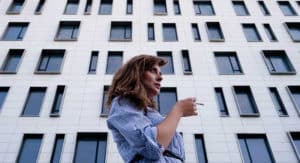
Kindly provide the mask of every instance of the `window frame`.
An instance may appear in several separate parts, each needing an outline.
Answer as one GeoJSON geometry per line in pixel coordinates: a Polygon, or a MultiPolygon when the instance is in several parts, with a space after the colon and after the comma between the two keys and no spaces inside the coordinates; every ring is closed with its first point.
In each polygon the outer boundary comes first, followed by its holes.
{"type": "Polygon", "coordinates": [[[178,91],[176,87],[163,87],[160,89],[160,93],[154,97],[155,100],[155,98],[157,99],[156,103],[157,107],[157,110],[161,115],[166,116],[167,116],[169,112],[170,112],[172,108],[167,108],[165,109],[169,109],[167,114],[163,114],[161,111],[161,109],[159,97],[161,94],[161,93],[166,92],[170,92],[175,93],[175,98],[176,98],[175,100],[177,103],[178,99],[178,91]]]}
{"type": "Polygon", "coordinates": [[[174,15],[178,15],[177,16],[182,14],[180,6],[179,0],[173,0],[173,5],[174,15]],[[178,9],[179,10],[176,9],[177,7],[178,9]]]}
{"type": "Polygon", "coordinates": [[[4,104],[5,106],[5,102],[7,98],[8,94],[10,90],[10,87],[8,86],[0,86],[0,91],[4,90],[3,93],[5,90],[6,94],[5,97],[3,99],[2,105],[0,102],[0,115],[3,109],[4,104]]]}
{"type": "Polygon", "coordinates": [[[97,70],[99,58],[99,51],[95,50],[94,49],[91,53],[90,58],[88,69],[88,73],[86,74],[90,74],[90,75],[98,73],[97,72],[97,70]],[[95,68],[92,68],[93,57],[95,56],[96,58],[97,56],[95,68]]]}
{"type": "Polygon", "coordinates": [[[183,49],[182,51],[181,49],[181,60],[183,72],[184,75],[191,75],[193,74],[191,61],[190,58],[189,51],[187,49],[183,49]],[[187,66],[189,67],[189,71],[186,71],[184,61],[184,59],[186,56],[187,58],[186,57],[188,64],[187,66]]]}
{"type": "Polygon", "coordinates": [[[65,9],[64,7],[63,15],[77,15],[80,3],[80,0],[66,0],[65,9]],[[73,12],[69,13],[66,13],[70,11],[67,11],[68,5],[70,4],[77,4],[76,10],[73,14],[73,12]]]}
{"type": "MultiPolygon", "coordinates": [[[[244,75],[244,71],[241,65],[243,65],[240,62],[239,58],[236,52],[234,51],[214,51],[215,64],[217,68],[218,74],[219,75],[244,75]],[[217,60],[217,57],[220,56],[226,57],[230,59],[230,57],[235,57],[237,63],[240,71],[239,73],[234,73],[234,71],[231,73],[224,73],[220,72],[220,69],[219,64],[217,60]]],[[[234,68],[235,67],[231,64],[230,64],[233,71],[234,68]]]]}
{"type": "Polygon", "coordinates": [[[25,52],[25,49],[9,49],[9,50],[1,66],[0,70],[0,74],[17,74],[17,73],[22,62],[23,57],[25,52]],[[20,51],[21,58],[20,56],[20,58],[17,66],[16,67],[16,71],[5,71],[4,69],[8,64],[8,63],[11,53],[15,52],[13,51],[20,51]]]}
{"type": "Polygon", "coordinates": [[[151,22],[152,23],[147,23],[147,41],[149,41],[154,42],[156,38],[155,37],[155,24],[151,22]],[[150,29],[153,28],[153,33],[151,33],[150,29]],[[150,33],[153,34],[153,39],[150,35],[150,33]]]}
{"type": "Polygon", "coordinates": [[[6,11],[6,14],[9,15],[16,15],[21,14],[22,11],[26,2],[26,0],[12,0],[9,6],[6,11]],[[12,11],[12,9],[15,3],[18,3],[18,1],[21,1],[22,4],[19,10],[20,11],[12,11]]]}
{"type": "Polygon", "coordinates": [[[27,32],[27,30],[29,26],[30,23],[28,22],[9,22],[7,25],[5,30],[3,34],[2,33],[1,41],[23,41],[27,32]],[[12,26],[18,26],[18,28],[21,28],[19,32],[18,38],[17,36],[17,38],[10,39],[12,38],[6,38],[4,37],[8,34],[9,28],[12,28],[12,26]],[[20,36],[19,35],[21,35],[23,32],[24,28],[26,28],[22,37],[20,38],[19,38],[20,36]]]}
{"type": "Polygon", "coordinates": [[[34,14],[37,15],[41,15],[43,10],[45,6],[46,0],[39,0],[36,7],[35,6],[34,14]],[[41,7],[38,6],[42,5],[41,6],[41,7]],[[40,9],[40,10],[37,9],[41,8],[40,9]]]}
{"type": "Polygon", "coordinates": [[[223,89],[222,87],[214,87],[214,92],[217,106],[220,118],[221,117],[230,117],[230,113],[228,108],[226,100],[223,89]],[[222,96],[221,99],[222,97],[222,101],[224,104],[224,115],[220,108],[220,106],[219,99],[217,93],[219,92],[217,92],[219,89],[222,96]]]}
{"type": "Polygon", "coordinates": [[[296,110],[296,111],[298,114],[299,117],[300,115],[300,106],[298,106],[296,102],[295,101],[295,100],[293,96],[293,92],[292,94],[291,88],[295,87],[293,88],[298,89],[300,89],[300,86],[298,85],[288,85],[287,87],[286,85],[287,92],[289,95],[291,102],[292,100],[293,105],[296,110]]]}
{"type": "Polygon", "coordinates": [[[126,15],[132,15],[133,13],[133,0],[126,0],[126,15]],[[130,6],[132,7],[129,7],[130,6]]]}
{"type": "Polygon", "coordinates": [[[109,89],[110,85],[105,85],[103,86],[102,99],[101,97],[102,101],[101,110],[100,117],[108,117],[109,113],[109,110],[107,110],[106,105],[105,95],[106,97],[108,94],[109,89]]]}
{"type": "Polygon", "coordinates": [[[285,106],[281,97],[277,88],[275,87],[268,87],[268,89],[270,96],[273,106],[275,109],[279,117],[289,117],[289,115],[287,111],[286,106],[285,106]],[[276,96],[276,99],[278,103],[280,106],[280,108],[284,114],[281,114],[279,110],[277,109],[272,96],[272,91],[273,89],[276,93],[275,92],[276,96]]]}
{"type": "MultiPolygon", "coordinates": [[[[262,38],[259,32],[257,27],[256,27],[255,23],[241,23],[241,24],[243,31],[245,37],[247,42],[263,42],[262,38]],[[255,32],[256,37],[257,35],[257,40],[250,40],[250,38],[248,38],[248,36],[245,30],[247,29],[245,28],[250,28],[254,30],[255,32]]],[[[252,32],[251,35],[253,34],[252,32]]]]}
{"type": "Polygon", "coordinates": [[[81,22],[79,21],[60,21],[54,38],[54,41],[77,41],[79,36],[80,30],[80,26],[81,22]],[[65,29],[66,27],[70,27],[70,26],[72,27],[72,31],[71,38],[61,38],[59,35],[60,31],[65,29]],[[74,37],[73,35],[76,31],[77,29],[77,33],[74,37]]]}
{"type": "Polygon", "coordinates": [[[278,42],[278,40],[270,24],[268,23],[263,23],[263,27],[270,42],[278,42]],[[270,34],[272,38],[273,37],[275,39],[270,38],[270,34]]]}
{"type": "Polygon", "coordinates": [[[193,0],[193,5],[195,16],[216,16],[216,14],[213,4],[212,0],[193,0]],[[210,7],[211,7],[212,13],[210,14],[205,13],[203,14],[200,9],[200,6],[202,2],[202,6],[204,3],[209,3],[210,7]],[[196,6],[200,12],[201,13],[197,13],[197,11],[195,9],[196,6]]]}
{"type": "Polygon", "coordinates": [[[33,86],[29,87],[29,90],[28,90],[26,98],[25,97],[25,102],[23,104],[21,112],[19,116],[22,117],[40,117],[41,112],[43,108],[43,106],[46,100],[45,100],[47,93],[48,87],[44,86],[33,86]],[[44,96],[43,96],[39,110],[39,113],[36,115],[31,115],[33,114],[28,115],[24,114],[26,107],[28,104],[29,96],[32,90],[33,91],[35,90],[40,90],[44,91],[44,96]]]}
{"type": "Polygon", "coordinates": [[[191,27],[192,31],[191,31],[193,36],[193,40],[196,42],[201,42],[202,41],[200,31],[197,23],[191,23],[191,27]],[[195,38],[195,34],[194,29],[196,29],[197,35],[195,38]]]}
{"type": "Polygon", "coordinates": [[[300,150],[298,150],[294,142],[294,140],[292,134],[296,134],[296,136],[300,136],[300,132],[298,131],[289,131],[291,132],[287,132],[288,139],[289,139],[293,149],[294,153],[295,153],[298,160],[299,162],[300,160],[300,150]]]}
{"type": "Polygon", "coordinates": [[[23,134],[22,139],[20,143],[22,143],[19,146],[17,156],[15,162],[19,163],[21,155],[20,157],[20,155],[22,151],[22,150],[24,147],[24,142],[25,138],[40,138],[41,140],[39,148],[37,155],[36,161],[38,162],[38,161],[41,156],[40,156],[42,153],[41,154],[42,150],[41,148],[43,148],[44,140],[44,134],[39,133],[25,134],[27,133],[23,134]]]}
{"type": "Polygon", "coordinates": [[[93,0],[86,0],[86,2],[84,8],[84,15],[91,15],[92,10],[93,0]]]}
{"type": "Polygon", "coordinates": [[[162,58],[166,57],[170,57],[172,62],[169,62],[161,68],[161,71],[162,75],[173,75],[177,74],[175,73],[174,60],[174,59],[172,51],[158,51],[156,52],[157,56],[157,57],[161,57],[162,58]],[[168,73],[163,72],[163,69],[169,66],[166,65],[168,64],[172,64],[170,65],[171,69],[171,72],[166,72],[168,73]]]}
{"type": "Polygon", "coordinates": [[[202,146],[205,157],[205,159],[204,157],[205,163],[209,163],[208,162],[207,147],[206,146],[204,135],[203,133],[198,133],[194,134],[194,141],[193,145],[194,143],[194,148],[196,152],[195,151],[196,156],[196,160],[199,162],[198,154],[198,150],[196,141],[197,137],[198,139],[200,138],[202,142],[203,146],[202,146]]]}
{"type": "Polygon", "coordinates": [[[293,25],[297,26],[298,24],[300,30],[300,22],[284,22],[283,24],[292,41],[295,42],[300,42],[300,37],[299,35],[299,39],[295,40],[293,37],[292,32],[291,34],[289,25],[293,25]]]}
{"type": "MultiPolygon", "coordinates": [[[[117,56],[121,57],[121,63],[124,64],[124,52],[122,51],[108,51],[107,54],[106,64],[105,71],[105,75],[113,75],[116,73],[110,73],[108,72],[108,68],[109,56],[117,56]]],[[[121,64],[120,67],[122,66],[121,64]]]]}
{"type": "Polygon", "coordinates": [[[262,0],[258,0],[257,2],[259,7],[261,11],[264,16],[271,16],[271,14],[264,1],[262,0]]]}
{"type": "Polygon", "coordinates": [[[205,22],[206,30],[209,42],[225,42],[225,38],[220,22],[205,22]],[[216,27],[217,25],[218,31],[221,33],[219,33],[221,37],[220,39],[213,38],[211,37],[211,33],[210,31],[211,27],[216,27]]]}
{"type": "Polygon", "coordinates": [[[151,1],[153,2],[153,15],[162,16],[163,16],[166,15],[164,16],[168,15],[167,3],[166,0],[155,0],[151,1]],[[164,4],[165,12],[160,12],[156,11],[156,3],[157,3],[161,2],[159,1],[164,2],[164,4]]]}
{"type": "Polygon", "coordinates": [[[66,56],[66,50],[64,49],[42,49],[41,52],[40,56],[35,69],[34,74],[61,74],[63,69],[64,63],[66,56]],[[46,71],[48,70],[43,71],[39,70],[39,68],[41,64],[43,57],[43,56],[48,55],[48,56],[53,55],[59,55],[61,54],[62,56],[60,68],[58,71],[46,71]]]}
{"type": "Polygon", "coordinates": [[[65,96],[67,87],[66,85],[57,85],[53,100],[51,106],[50,115],[49,113],[50,117],[60,117],[60,116],[62,109],[63,104],[65,100],[64,101],[66,94],[65,96]],[[57,95],[60,93],[58,92],[60,87],[61,88],[63,89],[61,100],[61,102],[59,107],[59,111],[57,112],[52,112],[54,111],[53,107],[54,109],[56,102],[57,104],[57,95]]]}
{"type": "Polygon", "coordinates": [[[112,15],[113,11],[113,0],[100,0],[99,10],[98,11],[98,15],[112,15]],[[111,8],[110,6],[110,12],[101,11],[104,10],[102,7],[103,4],[108,5],[106,4],[110,4],[111,8]],[[107,3],[110,2],[112,3],[107,3]]]}
{"type": "Polygon", "coordinates": [[[271,75],[296,75],[297,72],[285,51],[283,50],[262,50],[261,53],[266,66],[268,70],[271,75]],[[268,65],[269,65],[268,63],[269,61],[267,56],[280,56],[283,61],[284,61],[286,65],[291,71],[287,72],[280,72],[272,71],[268,65]]]}
{"type": "Polygon", "coordinates": [[[280,0],[278,1],[277,2],[278,6],[280,10],[284,17],[285,16],[298,16],[298,14],[295,9],[292,5],[288,0],[280,0]],[[281,7],[282,3],[284,3],[288,4],[289,8],[289,10],[293,13],[290,15],[286,15],[286,14],[282,8],[281,7]]]}
{"type": "Polygon", "coordinates": [[[232,0],[232,4],[231,2],[232,5],[236,16],[251,16],[251,15],[248,8],[247,7],[247,6],[244,0],[232,0]],[[238,13],[235,5],[237,5],[235,3],[243,4],[244,10],[245,8],[245,13],[242,13],[245,15],[241,15],[240,13],[238,13]]]}
{"type": "Polygon", "coordinates": [[[163,37],[161,38],[163,38],[163,42],[177,42],[179,41],[178,34],[177,30],[176,23],[162,23],[162,33],[163,37]],[[175,39],[173,39],[173,36],[171,41],[170,38],[166,36],[164,35],[166,35],[164,31],[166,28],[173,28],[175,32],[175,39]]]}
{"type": "Polygon", "coordinates": [[[260,113],[258,108],[257,103],[253,94],[250,86],[248,85],[234,85],[233,87],[232,85],[232,90],[234,98],[237,108],[239,112],[240,117],[260,117],[260,113]],[[253,106],[253,108],[252,108],[254,112],[252,113],[243,113],[243,110],[242,110],[237,96],[236,89],[234,88],[243,89],[249,89],[249,92],[246,92],[251,94],[249,94],[250,98],[249,100],[250,100],[253,106]]]}
{"type": "Polygon", "coordinates": [[[51,163],[53,163],[54,155],[55,150],[57,145],[57,140],[59,139],[63,139],[61,150],[59,161],[59,163],[62,159],[63,150],[65,146],[65,136],[66,138],[65,134],[56,134],[55,137],[53,146],[51,151],[50,162],[51,163]]]}
{"type": "Polygon", "coordinates": [[[109,41],[118,42],[118,41],[125,42],[129,42],[133,41],[133,25],[132,21],[112,21],[110,25],[109,41]],[[112,38],[113,30],[117,30],[113,28],[118,28],[122,27],[123,37],[124,38],[112,38]],[[130,31],[129,38],[127,38],[128,33],[127,35],[128,30],[130,31]]]}

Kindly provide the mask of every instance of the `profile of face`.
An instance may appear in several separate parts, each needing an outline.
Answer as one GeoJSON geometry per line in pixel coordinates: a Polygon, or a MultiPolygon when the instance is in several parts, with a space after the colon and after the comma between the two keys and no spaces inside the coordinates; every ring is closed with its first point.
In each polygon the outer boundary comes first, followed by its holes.
{"type": "Polygon", "coordinates": [[[147,92],[148,97],[152,98],[153,97],[159,94],[160,90],[161,84],[160,84],[163,78],[162,79],[162,74],[159,65],[155,64],[151,69],[144,72],[142,81],[144,85],[147,92]]]}

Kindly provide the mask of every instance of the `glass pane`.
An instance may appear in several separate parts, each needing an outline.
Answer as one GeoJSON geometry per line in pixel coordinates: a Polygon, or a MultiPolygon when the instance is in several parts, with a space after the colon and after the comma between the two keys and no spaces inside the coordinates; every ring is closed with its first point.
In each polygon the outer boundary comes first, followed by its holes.
{"type": "Polygon", "coordinates": [[[234,55],[230,56],[229,57],[229,61],[231,65],[233,73],[238,74],[242,73],[238,60],[236,56],[234,55]]]}
{"type": "Polygon", "coordinates": [[[285,16],[290,16],[297,15],[293,8],[292,7],[289,2],[285,1],[287,2],[279,2],[279,5],[281,10],[285,16]]]}
{"type": "Polygon", "coordinates": [[[108,58],[106,73],[107,74],[114,74],[119,68],[122,64],[122,54],[113,54],[109,53],[108,58]]]}
{"type": "Polygon", "coordinates": [[[95,73],[97,68],[98,56],[98,51],[97,54],[92,54],[90,64],[89,73],[95,73]]]}
{"type": "Polygon", "coordinates": [[[148,24],[148,40],[155,40],[154,28],[154,24],[150,23],[152,24],[148,24]]]}
{"type": "Polygon", "coordinates": [[[158,56],[166,60],[167,60],[168,63],[162,67],[161,68],[162,75],[163,74],[174,74],[174,72],[172,54],[171,52],[158,52],[158,56]]]}
{"type": "Polygon", "coordinates": [[[234,6],[234,9],[237,15],[240,16],[244,16],[249,15],[249,14],[245,5],[244,2],[240,2],[237,1],[233,2],[234,6]]]}
{"type": "Polygon", "coordinates": [[[7,30],[5,34],[3,39],[6,40],[22,40],[25,32],[26,32],[26,27],[23,25],[19,25],[15,24],[13,25],[9,25],[7,30]]]}
{"type": "Polygon", "coordinates": [[[116,39],[120,40],[125,39],[124,37],[125,33],[124,35],[125,31],[125,28],[122,26],[112,26],[111,37],[111,39],[116,39]]]}
{"type": "Polygon", "coordinates": [[[58,86],[56,92],[54,102],[51,110],[51,114],[59,113],[60,111],[62,100],[64,92],[64,88],[66,87],[62,86],[58,86]]]}
{"type": "Polygon", "coordinates": [[[61,65],[62,61],[62,58],[64,58],[60,55],[51,55],[47,66],[47,71],[54,72],[59,72],[60,70],[61,65]]]}
{"type": "Polygon", "coordinates": [[[177,41],[177,35],[176,28],[175,24],[164,24],[163,27],[163,35],[164,41],[177,41]]]}
{"type": "Polygon", "coordinates": [[[293,100],[294,104],[295,102],[296,107],[298,110],[299,112],[300,110],[300,87],[298,86],[289,86],[289,88],[292,94],[293,100]]]}
{"type": "Polygon", "coordinates": [[[261,39],[256,28],[253,24],[244,24],[243,27],[244,32],[246,36],[247,41],[261,41],[261,39]]]}
{"type": "Polygon", "coordinates": [[[76,14],[77,12],[78,7],[78,3],[76,2],[68,2],[65,9],[65,14],[76,14]]]}
{"type": "Polygon", "coordinates": [[[271,61],[273,66],[274,66],[276,72],[290,72],[291,70],[287,63],[287,62],[283,57],[282,55],[273,55],[271,56],[270,57],[270,61],[271,61]]]}
{"type": "Polygon", "coordinates": [[[41,12],[42,9],[44,5],[45,0],[39,0],[39,2],[36,8],[35,12],[41,12]]]}
{"type": "Polygon", "coordinates": [[[244,163],[252,163],[250,159],[249,150],[246,143],[246,139],[240,138],[239,137],[239,142],[243,158],[244,163]]]}
{"type": "Polygon", "coordinates": [[[203,138],[200,136],[196,135],[195,137],[195,141],[196,145],[197,153],[198,162],[201,163],[207,163],[207,160],[205,150],[203,138]]]}
{"type": "Polygon", "coordinates": [[[238,105],[241,112],[241,114],[253,114],[257,113],[256,107],[254,103],[255,103],[253,98],[251,94],[249,89],[247,88],[240,87],[236,87],[235,89],[237,100],[238,105]]]}
{"type": "Polygon", "coordinates": [[[223,92],[221,88],[215,88],[216,95],[219,108],[221,115],[228,115],[228,113],[226,103],[224,97],[223,92]]]}
{"type": "Polygon", "coordinates": [[[132,14],[133,10],[133,5],[132,7],[133,3],[132,5],[132,0],[127,0],[127,6],[126,13],[128,14],[132,14]]]}
{"type": "Polygon", "coordinates": [[[109,88],[105,86],[104,89],[103,95],[101,96],[103,96],[102,101],[102,110],[101,114],[108,114],[109,112],[108,113],[108,108],[106,107],[106,103],[108,96],[108,90],[109,88]]]}
{"type": "Polygon", "coordinates": [[[214,15],[214,11],[212,5],[213,4],[209,1],[207,2],[199,2],[199,6],[201,14],[202,15],[214,15]]]}
{"type": "Polygon", "coordinates": [[[104,138],[100,138],[98,141],[98,148],[97,159],[96,163],[105,163],[106,151],[106,147],[107,143],[105,139],[104,138]]]}
{"type": "Polygon", "coordinates": [[[192,24],[192,28],[194,39],[195,40],[201,40],[198,28],[197,24],[192,24]]]}
{"type": "Polygon", "coordinates": [[[2,108],[2,106],[7,95],[9,88],[7,87],[0,87],[0,111],[2,108]]]}
{"type": "Polygon", "coordinates": [[[217,24],[208,24],[209,35],[209,39],[212,40],[219,40],[223,39],[223,36],[219,25],[217,24]]]}
{"type": "Polygon", "coordinates": [[[10,10],[9,8],[9,12],[18,13],[20,12],[22,7],[23,3],[22,1],[18,2],[17,1],[13,1],[10,10]]]}
{"type": "Polygon", "coordinates": [[[174,11],[175,15],[177,15],[181,14],[179,2],[176,0],[174,2],[173,0],[174,7],[174,11]]]}
{"type": "Polygon", "coordinates": [[[184,51],[182,52],[183,54],[183,63],[184,71],[187,72],[191,72],[192,71],[191,68],[190,59],[189,58],[188,51],[184,51]]]}
{"type": "Polygon", "coordinates": [[[112,1],[110,0],[101,0],[100,9],[99,13],[102,14],[112,14],[112,1]]]}
{"type": "Polygon", "coordinates": [[[46,88],[30,88],[30,90],[29,94],[27,98],[26,104],[23,111],[22,115],[29,116],[38,116],[42,105],[46,90],[46,88]]]}
{"type": "Polygon", "coordinates": [[[59,30],[58,32],[57,39],[75,39],[77,38],[77,34],[78,26],[74,25],[61,25],[59,30]]]}
{"type": "Polygon", "coordinates": [[[216,58],[218,69],[220,74],[233,74],[233,71],[230,63],[229,56],[216,56],[216,58]]]}
{"type": "Polygon", "coordinates": [[[270,88],[271,97],[274,105],[275,107],[275,108],[279,114],[280,115],[287,115],[287,113],[282,101],[276,88],[270,88]]]}
{"type": "Polygon", "coordinates": [[[16,72],[20,59],[22,55],[22,53],[12,52],[10,51],[7,61],[3,68],[3,71],[10,72],[16,72]]]}
{"type": "Polygon", "coordinates": [[[37,162],[37,160],[41,143],[42,139],[43,138],[27,137],[25,135],[23,142],[22,147],[20,151],[17,163],[33,163],[37,162]]]}
{"type": "Polygon", "coordinates": [[[61,156],[62,152],[63,145],[64,139],[64,135],[57,135],[56,138],[54,148],[51,159],[51,162],[49,163],[59,163],[60,161],[61,156]]]}
{"type": "Polygon", "coordinates": [[[300,41],[300,23],[294,23],[292,24],[288,24],[289,32],[291,36],[294,41],[300,41]]]}
{"type": "Polygon", "coordinates": [[[95,160],[97,155],[96,150],[97,152],[97,143],[96,139],[90,139],[92,140],[86,139],[82,139],[77,142],[77,147],[75,153],[75,158],[74,163],[95,163],[95,160]]]}
{"type": "Polygon", "coordinates": [[[249,150],[252,162],[270,163],[273,163],[272,158],[270,153],[270,149],[269,151],[266,140],[262,138],[248,138],[246,140],[249,150]]]}
{"type": "Polygon", "coordinates": [[[262,10],[263,15],[270,15],[270,14],[266,6],[263,1],[258,1],[261,12],[262,10]]]}
{"type": "Polygon", "coordinates": [[[299,154],[300,151],[300,133],[292,133],[292,136],[293,142],[298,152],[299,155],[300,153],[299,154]]]}
{"type": "Polygon", "coordinates": [[[177,99],[176,90],[161,90],[161,92],[158,97],[159,99],[159,110],[162,115],[168,115],[168,114],[177,101],[177,99]]]}
{"type": "Polygon", "coordinates": [[[270,41],[277,41],[277,39],[274,34],[272,30],[270,25],[268,24],[264,24],[264,27],[267,35],[270,41]]]}
{"type": "Polygon", "coordinates": [[[167,13],[166,4],[165,0],[154,0],[154,12],[157,13],[167,13]]]}

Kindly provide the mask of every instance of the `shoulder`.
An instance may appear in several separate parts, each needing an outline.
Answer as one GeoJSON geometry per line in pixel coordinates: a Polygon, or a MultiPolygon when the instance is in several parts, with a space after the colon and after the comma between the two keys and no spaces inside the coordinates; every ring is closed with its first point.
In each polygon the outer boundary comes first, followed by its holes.
{"type": "Polygon", "coordinates": [[[112,103],[110,109],[109,115],[111,115],[124,112],[142,112],[142,110],[137,108],[130,100],[126,98],[122,98],[119,96],[115,97],[112,101],[112,103]]]}

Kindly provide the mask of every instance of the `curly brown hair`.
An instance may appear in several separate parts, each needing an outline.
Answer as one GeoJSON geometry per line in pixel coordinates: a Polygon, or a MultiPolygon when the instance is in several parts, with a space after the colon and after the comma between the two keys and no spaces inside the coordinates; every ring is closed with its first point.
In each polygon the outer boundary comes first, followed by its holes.
{"type": "Polygon", "coordinates": [[[115,74],[112,81],[112,85],[109,88],[108,93],[108,97],[106,103],[108,110],[110,107],[113,99],[118,96],[120,97],[119,100],[123,98],[127,98],[131,102],[136,105],[137,109],[143,110],[147,112],[146,108],[147,106],[156,109],[156,105],[154,99],[148,97],[145,87],[142,81],[144,72],[151,69],[154,65],[163,66],[168,62],[162,58],[156,56],[146,55],[139,55],[132,58],[119,69],[115,74]]]}

